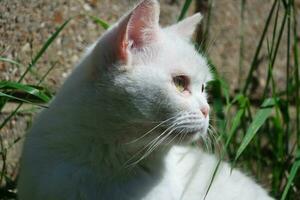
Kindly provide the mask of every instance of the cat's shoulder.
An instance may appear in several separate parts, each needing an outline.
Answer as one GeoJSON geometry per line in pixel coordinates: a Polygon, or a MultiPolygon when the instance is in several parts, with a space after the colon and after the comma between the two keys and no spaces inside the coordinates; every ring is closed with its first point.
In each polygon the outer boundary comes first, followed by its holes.
{"type": "Polygon", "coordinates": [[[182,165],[186,166],[187,164],[192,165],[197,164],[201,164],[202,162],[209,163],[213,164],[217,162],[217,161],[216,157],[205,152],[199,148],[194,146],[173,146],[170,150],[167,156],[166,161],[167,164],[176,165],[184,164],[182,165]],[[200,161],[201,163],[198,162],[200,161]]]}
{"type": "Polygon", "coordinates": [[[199,197],[204,197],[206,193],[213,176],[214,176],[213,182],[209,191],[207,198],[207,200],[226,199],[263,200],[272,200],[264,190],[250,177],[242,173],[236,169],[232,169],[230,165],[223,161],[219,163],[219,160],[217,156],[207,153],[197,147],[189,146],[174,146],[170,151],[166,159],[166,178],[171,184],[172,182],[173,191],[177,191],[183,195],[184,199],[199,199],[199,197]],[[215,172],[218,165],[216,173],[215,172]]]}

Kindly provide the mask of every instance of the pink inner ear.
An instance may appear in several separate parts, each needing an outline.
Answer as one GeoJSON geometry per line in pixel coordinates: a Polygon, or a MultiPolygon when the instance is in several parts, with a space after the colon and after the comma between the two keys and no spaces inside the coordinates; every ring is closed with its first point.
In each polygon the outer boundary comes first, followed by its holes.
{"type": "Polygon", "coordinates": [[[159,6],[157,0],[143,0],[127,17],[123,19],[127,21],[121,22],[121,26],[120,35],[119,42],[118,40],[120,51],[119,58],[122,60],[126,60],[128,57],[128,51],[135,48],[141,48],[152,42],[156,39],[159,26],[158,22],[159,20],[159,6]]]}
{"type": "Polygon", "coordinates": [[[151,4],[146,1],[141,4],[133,11],[132,16],[128,25],[128,31],[127,29],[128,39],[131,43],[132,42],[133,47],[139,48],[151,42],[155,39],[158,26],[158,18],[159,18],[156,10],[155,9],[155,4],[151,4]]]}

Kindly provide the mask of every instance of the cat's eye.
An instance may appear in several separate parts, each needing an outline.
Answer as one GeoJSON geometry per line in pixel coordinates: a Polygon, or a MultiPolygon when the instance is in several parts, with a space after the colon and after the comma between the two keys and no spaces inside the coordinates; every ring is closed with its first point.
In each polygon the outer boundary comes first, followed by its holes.
{"type": "Polygon", "coordinates": [[[201,89],[202,94],[203,93],[205,88],[204,84],[202,84],[201,89]]]}
{"type": "Polygon", "coordinates": [[[173,77],[173,81],[178,91],[181,92],[188,91],[189,80],[187,76],[181,75],[179,76],[177,76],[173,77]]]}

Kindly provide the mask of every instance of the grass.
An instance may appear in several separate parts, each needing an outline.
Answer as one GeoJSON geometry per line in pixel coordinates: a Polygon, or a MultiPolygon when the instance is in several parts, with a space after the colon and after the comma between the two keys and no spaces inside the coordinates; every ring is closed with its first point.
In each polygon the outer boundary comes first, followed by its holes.
{"type": "MultiPolygon", "coordinates": [[[[213,110],[214,125],[219,135],[219,139],[223,145],[220,154],[220,161],[226,159],[231,162],[233,167],[238,167],[251,172],[256,176],[258,180],[268,186],[272,195],[278,199],[300,199],[300,177],[299,173],[300,163],[300,95],[299,90],[300,86],[299,77],[299,45],[297,29],[298,25],[296,14],[295,0],[276,0],[270,1],[270,10],[265,21],[265,25],[257,42],[257,47],[250,66],[246,66],[244,54],[246,50],[244,45],[245,33],[244,29],[245,11],[248,1],[240,0],[241,11],[240,16],[242,23],[240,29],[240,56],[238,61],[240,72],[248,70],[246,78],[236,94],[229,90],[226,82],[217,71],[213,64],[213,57],[210,62],[215,70],[216,80],[212,82],[209,88],[214,100],[211,105],[213,110]],[[251,95],[251,88],[255,71],[262,67],[268,71],[264,88],[264,95],[259,99],[254,101],[251,95]],[[284,44],[286,48],[286,64],[285,68],[286,80],[284,89],[278,85],[275,74],[278,51],[284,44]],[[260,62],[263,52],[267,52],[268,64],[260,62]],[[285,34],[287,38],[285,45],[282,41],[285,34]],[[279,14],[284,13],[282,18],[279,14]]],[[[36,107],[44,106],[53,96],[46,89],[40,86],[43,81],[55,66],[50,67],[38,82],[29,85],[22,83],[24,79],[51,45],[60,33],[66,27],[70,20],[67,20],[53,33],[34,57],[17,82],[9,81],[0,81],[0,112],[9,101],[18,102],[17,107],[6,116],[0,124],[1,131],[13,117],[17,116],[23,104],[31,104],[36,107]]],[[[20,141],[19,137],[9,145],[5,145],[2,133],[0,133],[0,154],[2,161],[0,168],[0,199],[16,199],[15,182],[7,173],[7,153],[13,145],[20,141]]],[[[0,62],[4,62],[17,67],[24,68],[25,64],[16,61],[5,57],[0,57],[0,62]]],[[[186,0],[180,13],[179,20],[183,19],[192,4],[192,0],[186,0]]],[[[209,40],[211,13],[206,19],[205,40],[209,40]]],[[[110,26],[103,20],[90,16],[91,20],[106,29],[110,26]]],[[[209,0],[209,13],[213,11],[213,0],[209,0]]],[[[214,177],[218,169],[219,162],[215,170],[210,183],[212,186],[214,177]]]]}

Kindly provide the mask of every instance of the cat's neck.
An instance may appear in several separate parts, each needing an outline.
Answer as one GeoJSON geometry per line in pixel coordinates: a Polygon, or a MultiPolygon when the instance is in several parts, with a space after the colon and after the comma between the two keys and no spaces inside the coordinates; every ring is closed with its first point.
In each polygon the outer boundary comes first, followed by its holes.
{"type": "MultiPolygon", "coordinates": [[[[119,147],[115,149],[111,149],[109,154],[110,158],[106,155],[107,163],[102,163],[101,168],[105,167],[108,171],[107,175],[110,174],[109,177],[115,176],[117,178],[126,178],[134,176],[138,176],[142,174],[147,174],[151,176],[161,176],[164,170],[165,161],[165,157],[170,147],[163,148],[159,148],[155,150],[149,155],[144,158],[147,153],[146,149],[139,149],[135,148],[131,149],[119,147]]],[[[113,148],[110,144],[108,148],[113,148]]]]}
{"type": "Polygon", "coordinates": [[[121,180],[135,179],[133,178],[146,175],[152,177],[161,178],[165,168],[165,158],[170,148],[169,146],[163,148],[161,147],[158,148],[145,157],[144,157],[147,153],[147,149],[140,146],[127,146],[127,144],[119,143],[102,143],[99,141],[91,143],[92,141],[88,142],[88,137],[86,142],[81,139],[81,148],[78,149],[78,154],[82,154],[80,162],[86,163],[90,167],[96,172],[99,172],[100,179],[104,180],[106,182],[109,180],[118,182],[121,178],[121,180]],[[85,144],[90,146],[88,148],[82,146],[85,144]]]}
{"type": "MultiPolygon", "coordinates": [[[[50,148],[55,150],[54,154],[66,156],[62,159],[72,159],[72,162],[92,168],[93,171],[100,174],[94,176],[102,176],[99,178],[105,181],[111,179],[112,181],[115,179],[130,179],[138,176],[142,174],[146,174],[152,177],[160,177],[164,170],[165,157],[171,147],[167,146],[161,146],[148,155],[147,152],[150,147],[138,142],[130,143],[130,140],[119,138],[116,136],[121,135],[128,135],[132,134],[132,130],[129,129],[124,132],[124,128],[111,125],[106,120],[97,116],[92,116],[89,110],[82,109],[77,105],[73,105],[68,108],[68,106],[60,107],[67,110],[55,110],[52,117],[56,132],[50,136],[48,141],[50,145],[54,144],[55,145],[60,144],[62,145],[50,148]],[[65,113],[63,120],[59,119],[55,120],[58,112],[65,113]],[[76,129],[74,129],[74,124],[77,124],[76,129]]],[[[47,124],[49,130],[53,129],[46,118],[44,123],[47,124]]],[[[102,113],[99,111],[95,111],[95,113],[102,113]]],[[[40,120],[43,120],[42,115],[40,120]]],[[[89,109],[93,107],[90,105],[89,109]]],[[[145,131],[143,128],[141,131],[145,131]]]]}

